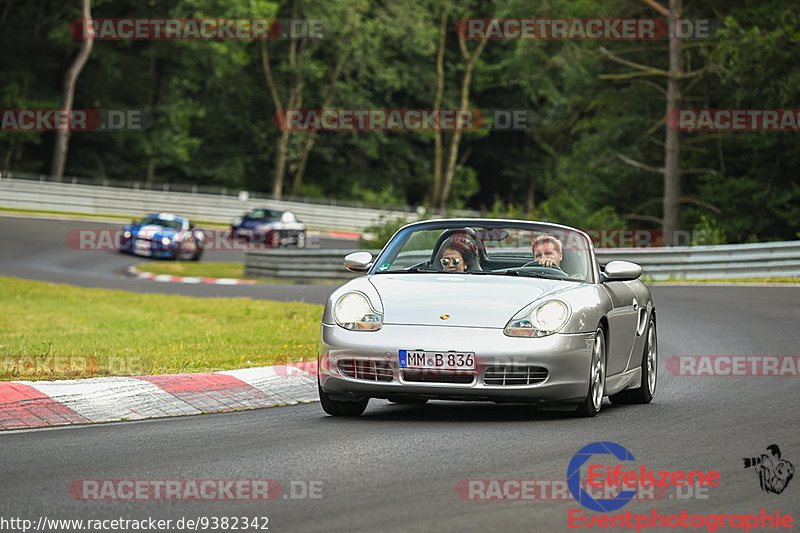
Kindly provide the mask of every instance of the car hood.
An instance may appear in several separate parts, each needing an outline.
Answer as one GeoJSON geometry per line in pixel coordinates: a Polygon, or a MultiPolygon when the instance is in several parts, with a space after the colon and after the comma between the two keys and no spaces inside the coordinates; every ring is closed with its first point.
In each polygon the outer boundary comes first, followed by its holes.
{"type": "Polygon", "coordinates": [[[578,283],[536,278],[527,278],[496,275],[428,274],[379,274],[370,277],[370,281],[377,290],[382,300],[385,324],[431,325],[473,327],[503,328],[514,314],[527,305],[548,295],[578,287],[578,283]],[[446,319],[440,318],[449,315],[446,319]]]}

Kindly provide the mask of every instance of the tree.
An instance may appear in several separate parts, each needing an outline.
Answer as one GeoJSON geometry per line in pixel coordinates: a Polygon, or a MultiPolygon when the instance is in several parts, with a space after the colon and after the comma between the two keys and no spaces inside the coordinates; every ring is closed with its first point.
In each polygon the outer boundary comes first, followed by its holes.
{"type": "MultiPolygon", "coordinates": [[[[64,80],[62,105],[61,110],[69,114],[72,110],[76,83],[79,76],[90,56],[94,40],[94,29],[90,23],[91,17],[91,0],[82,0],[82,16],[85,30],[81,48],[73,63],[66,72],[64,80]]],[[[65,128],[57,130],[52,159],[51,175],[60,181],[63,177],[66,163],[70,133],[69,129],[65,128]]]]}

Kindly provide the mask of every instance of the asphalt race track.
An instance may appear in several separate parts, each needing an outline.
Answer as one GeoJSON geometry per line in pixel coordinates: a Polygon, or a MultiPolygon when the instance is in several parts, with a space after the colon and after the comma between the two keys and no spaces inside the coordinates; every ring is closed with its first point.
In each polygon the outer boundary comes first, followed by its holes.
{"type": "MultiPolygon", "coordinates": [[[[161,261],[107,250],[82,250],[68,244],[68,236],[72,230],[119,230],[124,225],[78,220],[50,220],[31,218],[0,216],[0,275],[90,287],[121,289],[138,292],[176,294],[205,297],[245,297],[284,301],[297,301],[322,304],[335,287],[328,285],[300,285],[275,283],[239,286],[221,286],[209,284],[188,285],[135,279],[125,274],[125,267],[161,261]]],[[[244,262],[244,250],[206,250],[201,258],[202,262],[244,262]]],[[[357,249],[353,241],[320,237],[315,244],[322,248],[357,249]]],[[[69,243],[76,244],[72,238],[69,243]]]]}
{"type": "MultiPolygon", "coordinates": [[[[611,441],[626,447],[637,459],[625,469],[664,471],[719,471],[722,483],[686,499],[673,488],[659,501],[633,501],[615,513],[701,514],[790,513],[800,521],[800,472],[780,495],[762,493],[755,470],[743,468],[743,458],[762,456],[767,446],[778,443],[785,459],[800,467],[800,382],[798,377],[685,377],[668,373],[664,362],[674,355],[797,355],[800,344],[800,287],[655,287],[660,355],[658,390],[653,404],[642,406],[606,406],[596,419],[576,419],[560,413],[538,413],[525,406],[445,402],[433,402],[425,406],[401,406],[373,400],[361,419],[327,418],[317,403],[220,414],[0,433],[0,516],[30,519],[148,519],[268,517],[269,532],[567,531],[570,510],[596,516],[570,498],[562,501],[463,501],[455,491],[461,480],[564,480],[571,457],[582,447],[596,441],[611,441]],[[76,501],[69,493],[70,483],[81,480],[275,479],[284,487],[281,497],[269,502],[229,501],[76,501]],[[317,498],[304,497],[304,487],[315,487],[317,498]]],[[[116,273],[132,259],[111,253],[100,256],[63,249],[63,236],[50,238],[51,230],[74,224],[1,218],[0,223],[0,274],[95,286],[210,296],[231,295],[320,302],[314,286],[204,287],[128,280],[116,273]]],[[[728,527],[718,531],[742,531],[728,527]]]]}

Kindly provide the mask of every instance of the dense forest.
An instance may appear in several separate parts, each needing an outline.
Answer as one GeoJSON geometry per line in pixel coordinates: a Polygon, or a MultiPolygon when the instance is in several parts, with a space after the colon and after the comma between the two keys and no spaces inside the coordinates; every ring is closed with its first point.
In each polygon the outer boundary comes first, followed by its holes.
{"type": "MultiPolygon", "coordinates": [[[[800,4],[776,0],[465,0],[403,0],[1,0],[0,5],[0,108],[5,109],[62,109],[66,74],[87,45],[69,32],[88,2],[92,18],[271,18],[322,21],[322,35],[284,39],[167,40],[94,40],[74,88],[73,109],[144,110],[152,119],[144,131],[76,132],[70,134],[63,175],[150,183],[188,183],[258,191],[284,198],[303,196],[356,200],[371,204],[477,209],[489,214],[556,221],[585,228],[659,228],[664,227],[668,100],[678,109],[789,109],[800,107],[800,4]],[[526,129],[462,131],[289,131],[276,128],[276,111],[303,109],[450,109],[525,110],[535,117],[526,129]],[[682,20],[711,20],[709,35],[678,39],[465,39],[457,21],[469,18],[664,18],[670,5],[682,20]]],[[[800,234],[800,136],[796,127],[785,131],[680,131],[677,177],[678,228],[703,230],[708,243],[796,239],[800,234]]],[[[57,133],[0,131],[0,171],[52,173],[57,133]]]]}

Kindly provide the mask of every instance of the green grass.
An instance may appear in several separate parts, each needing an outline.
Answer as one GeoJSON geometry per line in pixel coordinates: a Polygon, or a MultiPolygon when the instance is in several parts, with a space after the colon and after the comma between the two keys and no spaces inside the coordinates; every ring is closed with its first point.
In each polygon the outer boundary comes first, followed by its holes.
{"type": "Polygon", "coordinates": [[[56,378],[83,376],[133,375],[215,371],[311,359],[316,357],[322,306],[309,304],[257,301],[244,298],[214,298],[204,299],[173,295],[140,294],[115,290],[80,288],[65,285],[0,277],[0,380],[56,378]],[[66,363],[66,356],[73,356],[72,362],[66,363]]]}
{"type": "Polygon", "coordinates": [[[713,279],[681,279],[671,278],[667,280],[655,280],[644,278],[642,279],[648,283],[670,283],[675,282],[698,283],[781,283],[796,284],[800,283],[800,277],[767,277],[763,278],[735,278],[713,279]]]}

